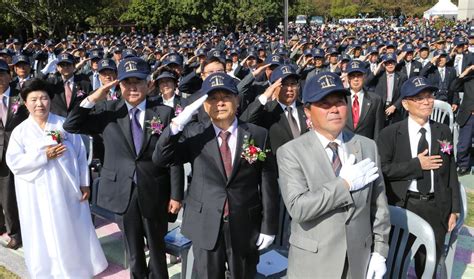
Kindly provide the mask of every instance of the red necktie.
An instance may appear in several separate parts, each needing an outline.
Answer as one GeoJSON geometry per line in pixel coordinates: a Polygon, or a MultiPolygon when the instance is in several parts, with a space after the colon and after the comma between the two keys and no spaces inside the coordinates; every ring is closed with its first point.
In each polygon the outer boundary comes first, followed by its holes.
{"type": "Polygon", "coordinates": [[[353,122],[354,128],[356,128],[358,124],[359,120],[359,112],[360,108],[359,105],[357,92],[356,94],[355,92],[354,99],[352,107],[352,112],[353,122]]]}
{"type": "Polygon", "coordinates": [[[70,87],[70,83],[71,82],[67,81],[64,86],[65,94],[65,96],[67,108],[69,108],[71,102],[72,96],[72,91],[70,87]]]}
{"type": "MultiPolygon", "coordinates": [[[[229,145],[228,146],[228,141],[230,134],[230,132],[226,131],[220,131],[219,136],[222,140],[222,142],[219,148],[224,166],[227,178],[229,178],[232,172],[232,157],[229,145]]],[[[228,200],[226,199],[224,207],[224,213],[223,215],[224,217],[229,215],[229,211],[228,200]]]]}

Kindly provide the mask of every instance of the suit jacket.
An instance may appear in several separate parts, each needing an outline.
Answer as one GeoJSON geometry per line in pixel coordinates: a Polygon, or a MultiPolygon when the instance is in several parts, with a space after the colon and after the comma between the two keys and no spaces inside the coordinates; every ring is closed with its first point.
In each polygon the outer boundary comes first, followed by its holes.
{"type": "Polygon", "coordinates": [[[248,73],[237,85],[238,91],[239,92],[240,102],[239,110],[242,111],[246,110],[250,103],[254,102],[258,96],[265,92],[266,89],[270,86],[270,82],[268,80],[264,81],[256,81],[256,79],[252,73],[248,73]]]}
{"type": "Polygon", "coordinates": [[[243,254],[256,249],[256,241],[259,234],[275,235],[278,227],[278,189],[275,171],[274,158],[271,152],[267,153],[267,157],[264,161],[248,162],[239,155],[243,152],[244,140],[254,140],[256,146],[265,151],[268,146],[268,134],[265,129],[252,124],[239,121],[236,150],[231,177],[227,178],[220,154],[217,137],[212,123],[191,123],[186,126],[183,132],[170,137],[170,128],[167,128],[159,140],[152,161],[161,166],[191,162],[193,171],[193,178],[185,199],[183,221],[181,229],[182,234],[192,240],[193,245],[201,249],[212,250],[216,246],[221,225],[225,200],[228,199],[232,246],[236,253],[243,254]]]}
{"type": "Polygon", "coordinates": [[[456,121],[461,127],[464,126],[474,110],[474,75],[470,75],[463,78],[457,78],[453,81],[451,90],[459,92],[461,91],[464,92],[464,96],[458,112],[456,117],[456,121]]]}
{"type": "Polygon", "coordinates": [[[14,108],[15,103],[22,103],[19,93],[19,91],[11,87],[10,88],[10,94],[8,104],[8,110],[6,123],[4,124],[0,120],[0,146],[1,150],[0,155],[0,177],[5,177],[10,175],[10,171],[4,159],[5,153],[8,146],[9,140],[11,133],[15,127],[25,120],[29,115],[25,105],[21,104],[15,112],[14,108]]]}
{"type": "Polygon", "coordinates": [[[364,95],[362,104],[359,105],[360,109],[360,113],[358,125],[354,128],[352,113],[352,103],[351,96],[347,96],[348,110],[348,118],[346,124],[346,128],[351,131],[357,134],[376,140],[378,136],[380,131],[384,126],[385,117],[384,114],[384,104],[382,104],[382,99],[377,95],[364,89],[364,95]]]}
{"type": "Polygon", "coordinates": [[[340,177],[336,177],[329,159],[325,150],[314,131],[311,131],[282,146],[277,154],[279,173],[279,183],[283,199],[291,217],[292,217],[288,271],[288,278],[341,278],[344,267],[346,254],[352,278],[365,278],[371,252],[377,252],[386,258],[388,254],[388,240],[390,229],[389,213],[376,145],[374,141],[364,137],[356,135],[349,131],[343,131],[343,139],[347,152],[356,156],[357,162],[369,157],[379,168],[379,178],[362,189],[351,193],[345,186],[346,182],[340,177]]]}
{"type": "MultiPolygon", "coordinates": [[[[139,205],[143,216],[150,218],[167,218],[167,207],[170,198],[178,201],[182,199],[183,191],[182,186],[171,183],[171,176],[184,177],[182,169],[165,168],[156,166],[152,161],[152,154],[160,135],[151,133],[145,124],[142,148],[137,155],[135,151],[131,130],[129,113],[124,100],[115,100],[113,101],[105,101],[97,103],[93,109],[89,109],[77,106],[72,110],[63,126],[65,130],[72,133],[89,134],[102,134],[105,148],[104,163],[100,173],[101,177],[97,200],[98,205],[118,214],[123,214],[127,209],[132,191],[134,174],[136,173],[136,183],[139,205]]],[[[145,122],[155,117],[159,118],[164,125],[168,125],[172,116],[172,109],[166,106],[159,105],[157,101],[146,100],[145,122]]]]}
{"type": "Polygon", "coordinates": [[[404,60],[397,64],[397,68],[396,70],[400,72],[400,71],[405,75],[407,76],[407,80],[408,79],[415,76],[419,76],[423,67],[421,63],[419,61],[413,60],[411,62],[410,72],[409,73],[407,72],[406,61],[404,60]]]}
{"type": "MultiPolygon", "coordinates": [[[[371,72],[370,72],[366,80],[365,85],[367,87],[381,98],[384,105],[387,103],[387,75],[385,71],[382,71],[375,75],[371,72]]],[[[394,72],[394,86],[393,91],[392,100],[389,105],[394,105],[397,109],[396,113],[400,113],[402,107],[401,102],[400,91],[403,84],[407,79],[406,75],[399,72],[394,72]]]]}
{"type": "MultiPolygon", "coordinates": [[[[405,120],[386,127],[382,130],[377,142],[378,144],[383,173],[386,181],[389,204],[405,207],[407,196],[408,187],[413,179],[422,178],[423,175],[419,159],[411,156],[408,125],[408,119],[405,120]]],[[[454,155],[454,151],[449,154],[440,151],[440,144],[437,140],[447,140],[452,143],[452,138],[450,129],[446,125],[436,122],[430,122],[431,136],[431,142],[430,155],[441,155],[443,162],[441,167],[434,171],[434,189],[435,201],[439,209],[443,224],[447,227],[448,215],[453,212],[459,212],[459,186],[454,155]]]]}
{"type": "MultiPolygon", "coordinates": [[[[463,55],[463,57],[461,63],[462,64],[461,68],[461,72],[460,74],[468,67],[474,63],[474,58],[472,54],[468,52],[464,52],[463,55]]],[[[456,59],[456,55],[450,59],[447,63],[447,66],[452,67],[454,67],[454,63],[456,59]]]]}
{"type": "Polygon", "coordinates": [[[439,90],[435,93],[436,99],[442,100],[451,104],[459,104],[458,92],[451,90],[453,81],[456,79],[456,71],[454,68],[446,66],[445,69],[445,77],[444,81],[441,81],[441,77],[437,67],[430,62],[422,69],[421,75],[427,78],[429,82],[433,85],[438,86],[439,90]]]}
{"type": "Polygon", "coordinates": [[[55,74],[54,76],[48,78],[47,81],[51,83],[54,96],[51,102],[51,112],[58,115],[65,117],[71,112],[73,108],[79,105],[89,94],[92,90],[92,86],[88,80],[88,78],[81,75],[74,75],[74,84],[72,92],[72,97],[71,102],[69,108],[67,107],[64,89],[64,82],[59,74],[55,74]]]}
{"type": "MultiPolygon", "coordinates": [[[[278,148],[287,142],[294,139],[289,124],[288,119],[285,114],[285,112],[276,100],[268,102],[263,106],[257,98],[254,102],[250,104],[240,117],[241,120],[266,128],[269,132],[270,146],[275,155],[278,149],[278,148]]],[[[308,129],[306,122],[306,116],[304,112],[303,104],[300,102],[296,102],[296,106],[298,114],[298,117],[301,129],[301,134],[305,133],[308,129]]]]}

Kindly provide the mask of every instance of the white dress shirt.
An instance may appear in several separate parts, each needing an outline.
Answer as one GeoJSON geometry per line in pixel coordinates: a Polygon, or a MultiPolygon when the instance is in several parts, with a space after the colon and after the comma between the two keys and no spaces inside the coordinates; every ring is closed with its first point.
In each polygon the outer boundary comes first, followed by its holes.
{"type": "MultiPolygon", "coordinates": [[[[338,155],[341,161],[341,163],[343,166],[348,156],[347,152],[346,151],[345,145],[343,142],[342,131],[336,138],[333,142],[336,142],[338,145],[338,155]]],[[[331,141],[321,134],[315,130],[314,130],[320,142],[325,150],[330,162],[332,164],[333,152],[328,146],[328,144],[333,141],[331,141]]]]}
{"type": "MultiPolygon", "coordinates": [[[[232,160],[232,164],[235,160],[236,152],[237,141],[238,131],[238,123],[237,118],[235,118],[231,125],[226,131],[230,132],[230,135],[228,139],[228,144],[231,152],[232,160]]],[[[223,145],[222,144],[222,140],[220,136],[219,138],[219,133],[223,130],[216,126],[217,125],[212,124],[214,128],[218,142],[219,146],[223,145]]]]}
{"type": "Polygon", "coordinates": [[[410,77],[411,68],[412,64],[411,66],[411,61],[406,61],[405,64],[407,77],[410,77]]]}
{"type": "Polygon", "coordinates": [[[2,100],[4,98],[3,102],[4,101],[6,107],[8,108],[9,104],[9,99],[11,90],[10,86],[2,93],[4,94],[0,94],[0,100],[2,100]],[[6,98],[2,97],[4,96],[8,97],[6,98]]]}
{"type": "Polygon", "coordinates": [[[351,89],[350,91],[351,93],[351,105],[353,110],[354,98],[356,93],[357,93],[359,106],[359,116],[360,116],[362,108],[362,106],[364,95],[364,91],[362,90],[358,92],[355,92],[355,91],[351,89]]]}
{"type": "Polygon", "coordinates": [[[69,82],[69,86],[71,90],[71,92],[73,92],[74,84],[74,76],[74,75],[70,77],[72,78],[66,79],[68,80],[63,79],[63,83],[64,85],[68,82],[69,82]]]}
{"type": "Polygon", "coordinates": [[[454,67],[456,70],[457,76],[459,76],[462,72],[462,64],[463,54],[456,54],[454,62],[454,67]]]}
{"type": "Polygon", "coordinates": [[[446,72],[446,68],[444,67],[438,67],[438,69],[441,79],[441,81],[444,81],[445,80],[446,72]]]}
{"type": "Polygon", "coordinates": [[[393,98],[394,80],[394,73],[387,73],[387,97],[386,101],[389,102],[391,102],[393,98]]]}
{"type": "Polygon", "coordinates": [[[172,108],[174,108],[174,97],[175,99],[174,94],[171,98],[167,99],[165,99],[162,95],[163,100],[163,104],[172,108]]]}
{"type": "MultiPolygon", "coordinates": [[[[292,109],[292,115],[294,119],[295,119],[299,129],[301,132],[301,124],[299,123],[299,119],[298,112],[296,107],[296,103],[294,101],[290,106],[292,109]]],[[[279,102],[278,102],[281,107],[282,108],[284,112],[286,117],[288,118],[288,111],[286,110],[287,106],[279,102]]]]}
{"type": "MultiPolygon", "coordinates": [[[[410,147],[412,158],[416,158],[418,155],[418,144],[421,137],[421,133],[419,131],[422,127],[426,129],[425,137],[428,143],[429,148],[431,151],[431,131],[430,126],[428,122],[421,126],[410,117],[408,117],[408,129],[409,135],[410,147]]],[[[410,184],[408,188],[409,191],[418,192],[417,184],[417,180],[413,179],[410,184]]],[[[431,188],[430,193],[434,192],[433,184],[434,186],[434,174],[433,170],[430,171],[431,177],[431,188]]],[[[429,151],[428,155],[431,155],[429,151]]]]}

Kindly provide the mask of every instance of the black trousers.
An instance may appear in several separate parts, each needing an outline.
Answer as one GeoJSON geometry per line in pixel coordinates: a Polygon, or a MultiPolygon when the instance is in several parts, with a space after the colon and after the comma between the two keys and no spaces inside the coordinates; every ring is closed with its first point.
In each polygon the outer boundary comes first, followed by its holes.
{"type": "Polygon", "coordinates": [[[17,242],[21,243],[21,234],[16,196],[14,183],[13,174],[9,173],[11,174],[5,177],[0,177],[0,227],[6,225],[7,231],[10,238],[14,238],[17,242]],[[2,211],[3,208],[4,214],[2,211]]]}
{"type": "Polygon", "coordinates": [[[457,163],[458,167],[463,168],[469,169],[471,167],[470,162],[471,157],[470,155],[470,151],[472,143],[472,138],[474,131],[474,117],[472,114],[463,126],[459,130],[459,134],[457,146],[457,163]]]}
{"type": "Polygon", "coordinates": [[[135,185],[133,188],[130,202],[126,212],[120,216],[117,222],[124,236],[125,246],[129,259],[131,278],[141,279],[146,278],[150,279],[155,278],[165,279],[169,278],[167,267],[165,249],[165,244],[164,237],[167,231],[168,221],[166,217],[149,219],[142,216],[138,201],[137,187],[135,185]],[[145,248],[144,238],[146,237],[150,256],[148,265],[147,267],[144,246],[145,248]]]}
{"type": "Polygon", "coordinates": [[[259,256],[257,248],[251,250],[245,255],[240,255],[232,248],[231,241],[230,226],[228,222],[221,222],[220,230],[216,246],[213,250],[206,250],[193,246],[194,259],[193,272],[198,276],[193,276],[193,278],[206,279],[222,279],[226,278],[226,262],[230,272],[231,279],[254,279],[256,275],[256,266],[258,262],[259,256]]]}
{"type": "MultiPolygon", "coordinates": [[[[440,211],[436,204],[434,199],[426,201],[417,199],[415,198],[407,197],[406,205],[406,209],[411,211],[418,215],[430,224],[434,232],[435,239],[436,243],[436,262],[437,264],[443,251],[445,238],[447,231],[446,225],[447,220],[443,220],[443,215],[440,211]]],[[[423,273],[425,264],[426,256],[426,250],[422,246],[415,255],[415,273],[419,279],[423,273]]],[[[436,273],[436,267],[435,269],[435,275],[436,273]]]]}

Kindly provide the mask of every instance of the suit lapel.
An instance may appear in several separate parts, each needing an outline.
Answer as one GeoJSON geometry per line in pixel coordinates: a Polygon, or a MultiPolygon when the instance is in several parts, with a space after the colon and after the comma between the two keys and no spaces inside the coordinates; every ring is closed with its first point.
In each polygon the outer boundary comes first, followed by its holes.
{"type": "MultiPolygon", "coordinates": [[[[359,140],[355,138],[354,139],[355,134],[345,131],[343,131],[343,140],[346,150],[346,154],[348,157],[351,153],[352,154],[354,155],[356,159],[356,163],[357,163],[363,160],[362,155],[361,148],[361,144],[359,140]]],[[[351,219],[355,211],[355,206],[350,206],[347,211],[346,220],[346,221],[351,219]]],[[[354,191],[356,192],[351,192],[351,194],[353,201],[355,201],[360,198],[361,194],[362,196],[362,191],[354,191]]]]}
{"type": "Polygon", "coordinates": [[[288,119],[285,114],[285,111],[284,111],[279,103],[275,101],[275,107],[274,111],[280,115],[280,117],[279,122],[281,126],[286,132],[289,137],[289,138],[293,139],[293,135],[290,128],[288,121],[288,119]]]}
{"type": "Polygon", "coordinates": [[[224,181],[227,181],[227,176],[226,176],[224,167],[221,155],[220,153],[219,144],[214,128],[211,122],[209,121],[208,125],[209,125],[206,129],[204,133],[204,141],[206,142],[202,150],[206,150],[208,154],[213,160],[218,169],[220,174],[221,174],[224,181]]]}
{"type": "Polygon", "coordinates": [[[412,158],[411,153],[411,149],[409,137],[408,126],[408,119],[406,119],[401,122],[399,128],[398,133],[401,136],[397,139],[400,139],[398,146],[403,148],[401,148],[397,149],[397,152],[401,152],[402,154],[401,158],[405,160],[409,160],[412,158]]]}
{"type": "Polygon", "coordinates": [[[360,114],[358,128],[362,122],[363,123],[365,117],[370,109],[370,107],[372,103],[372,101],[367,91],[364,91],[363,101],[361,106],[361,110],[360,114]]]}
{"type": "Polygon", "coordinates": [[[118,103],[118,107],[117,111],[119,115],[118,119],[117,117],[117,122],[121,129],[125,137],[125,138],[129,145],[130,149],[134,155],[135,153],[134,149],[135,150],[131,132],[130,121],[129,113],[126,105],[124,101],[123,100],[118,103]]]}
{"type": "Polygon", "coordinates": [[[302,103],[297,102],[296,105],[298,115],[300,126],[300,133],[301,135],[305,133],[309,128],[307,124],[306,123],[306,116],[304,112],[304,108],[302,103]]]}
{"type": "Polygon", "coordinates": [[[354,129],[354,126],[352,112],[352,100],[351,95],[347,96],[346,97],[346,98],[348,106],[347,121],[346,125],[352,130],[354,129]]]}
{"type": "Polygon", "coordinates": [[[139,158],[147,147],[151,138],[151,131],[148,130],[149,125],[148,122],[149,121],[153,119],[153,117],[155,117],[159,118],[159,117],[158,113],[154,111],[152,107],[150,107],[150,103],[148,100],[146,103],[144,127],[142,127],[143,133],[144,133],[143,138],[142,146],[140,151],[138,155],[139,158]]]}

